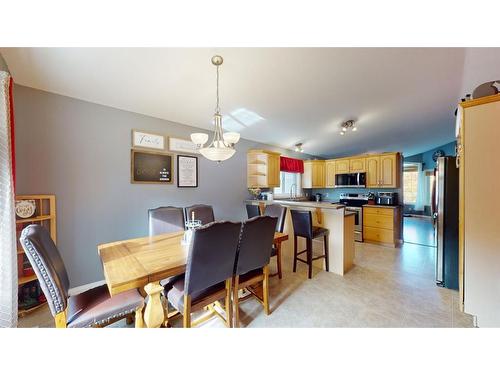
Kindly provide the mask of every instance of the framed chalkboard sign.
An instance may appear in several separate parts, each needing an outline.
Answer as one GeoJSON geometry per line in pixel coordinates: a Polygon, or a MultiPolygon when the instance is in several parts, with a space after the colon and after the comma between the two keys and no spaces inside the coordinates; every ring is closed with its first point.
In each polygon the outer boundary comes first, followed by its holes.
{"type": "Polygon", "coordinates": [[[131,150],[131,183],[151,183],[168,184],[173,182],[173,155],[159,152],[145,151],[131,150]]]}

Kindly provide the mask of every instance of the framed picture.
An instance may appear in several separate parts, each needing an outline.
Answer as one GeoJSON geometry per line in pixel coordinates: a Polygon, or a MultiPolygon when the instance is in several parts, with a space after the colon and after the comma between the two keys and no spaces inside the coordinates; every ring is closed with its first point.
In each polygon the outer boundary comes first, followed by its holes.
{"type": "Polygon", "coordinates": [[[133,129],[132,132],[132,147],[135,148],[152,149],[161,150],[165,150],[165,136],[139,130],[133,129]]]}
{"type": "Polygon", "coordinates": [[[173,152],[186,153],[199,154],[199,151],[196,146],[192,141],[188,140],[170,137],[169,140],[169,150],[173,152]]]}
{"type": "Polygon", "coordinates": [[[194,156],[177,155],[177,187],[198,187],[198,158],[194,156]]]}
{"type": "Polygon", "coordinates": [[[149,151],[131,150],[131,183],[149,183],[168,184],[173,183],[173,154],[149,151]]]}

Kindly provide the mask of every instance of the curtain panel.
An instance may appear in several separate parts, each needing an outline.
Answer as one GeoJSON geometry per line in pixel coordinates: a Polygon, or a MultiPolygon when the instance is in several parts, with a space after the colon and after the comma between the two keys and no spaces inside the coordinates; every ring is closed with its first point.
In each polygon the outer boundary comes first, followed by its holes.
{"type": "Polygon", "coordinates": [[[12,81],[10,75],[6,72],[0,71],[0,327],[13,327],[17,326],[17,294],[18,288],[17,281],[17,259],[14,204],[13,150],[13,146],[12,81]]]}
{"type": "Polygon", "coordinates": [[[303,160],[285,157],[281,156],[280,159],[280,172],[299,173],[304,173],[304,165],[303,160]]]}

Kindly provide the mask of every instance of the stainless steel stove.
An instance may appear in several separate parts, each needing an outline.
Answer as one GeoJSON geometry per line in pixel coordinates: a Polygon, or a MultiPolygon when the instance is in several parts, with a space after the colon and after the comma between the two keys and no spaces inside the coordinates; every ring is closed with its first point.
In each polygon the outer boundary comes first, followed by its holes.
{"type": "Polygon", "coordinates": [[[359,242],[363,242],[363,210],[362,206],[368,203],[368,194],[346,193],[341,193],[339,203],[346,205],[346,211],[355,212],[355,240],[359,242]]]}

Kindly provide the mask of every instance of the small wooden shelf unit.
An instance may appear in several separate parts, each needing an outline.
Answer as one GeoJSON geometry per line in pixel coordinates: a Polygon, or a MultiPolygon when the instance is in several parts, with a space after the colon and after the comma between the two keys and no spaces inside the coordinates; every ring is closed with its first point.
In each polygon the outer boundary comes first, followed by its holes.
{"type": "MultiPolygon", "coordinates": [[[[16,201],[23,200],[34,200],[36,204],[36,210],[33,217],[22,219],[16,216],[16,232],[17,244],[18,266],[18,284],[19,288],[28,283],[37,280],[36,274],[30,274],[24,275],[23,266],[25,254],[19,240],[22,230],[27,226],[34,223],[39,224],[47,228],[54,242],[57,243],[56,216],[56,202],[55,195],[17,195],[15,199],[16,201]]],[[[46,305],[46,301],[26,309],[20,308],[18,311],[18,316],[23,316],[31,312],[36,310],[42,306],[46,305]]]]}

